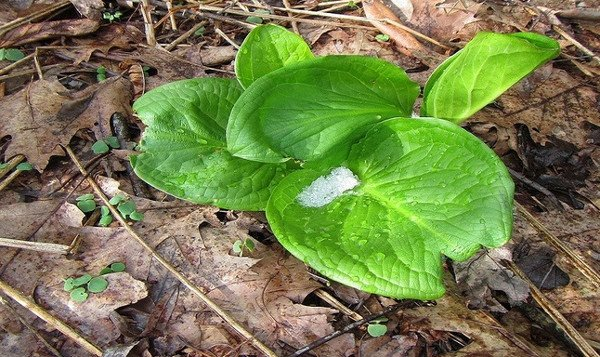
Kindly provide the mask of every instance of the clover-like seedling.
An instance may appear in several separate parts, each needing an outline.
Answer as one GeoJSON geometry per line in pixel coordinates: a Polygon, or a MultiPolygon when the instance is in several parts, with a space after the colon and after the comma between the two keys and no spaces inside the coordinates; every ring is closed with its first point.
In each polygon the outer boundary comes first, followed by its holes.
{"type": "Polygon", "coordinates": [[[232,248],[233,252],[237,254],[241,257],[242,257],[245,250],[246,250],[250,253],[254,251],[255,247],[255,245],[251,238],[247,238],[243,240],[236,240],[233,245],[232,248]]]}
{"type": "Polygon", "coordinates": [[[118,140],[115,136],[110,136],[103,139],[97,141],[93,144],[91,148],[94,153],[97,154],[103,154],[109,152],[111,148],[116,149],[120,147],[118,140]]]}
{"type": "Polygon", "coordinates": [[[87,284],[87,290],[90,292],[95,293],[99,293],[103,291],[108,287],[108,283],[106,279],[98,276],[99,277],[93,277],[87,284]]]}
{"type": "Polygon", "coordinates": [[[94,195],[92,194],[85,194],[76,198],[76,204],[77,206],[82,212],[87,213],[91,212],[95,210],[97,205],[94,199],[94,195]]]}
{"type": "MultiPolygon", "coordinates": [[[[400,67],[373,57],[343,55],[315,57],[302,38],[274,24],[255,27],[241,45],[234,65],[237,79],[199,78],[168,83],[143,95],[132,106],[146,127],[138,147],[142,153],[130,158],[137,176],[159,189],[188,201],[236,210],[264,210],[274,235],[286,249],[326,277],[362,290],[396,298],[435,299],[444,294],[442,256],[461,261],[467,259],[482,247],[499,247],[509,240],[512,228],[513,183],[503,163],[481,140],[457,126],[528,74],[559,54],[558,42],[535,33],[498,34],[482,32],[434,71],[423,90],[420,117],[413,117],[414,104],[421,90],[400,67]]],[[[234,246],[239,255],[244,248],[243,240],[234,246]]]]}
{"type": "Polygon", "coordinates": [[[367,327],[367,331],[370,336],[373,337],[379,337],[385,335],[387,332],[387,327],[384,323],[388,321],[388,319],[384,317],[380,317],[382,318],[375,319],[370,322],[369,323],[367,327]]]}

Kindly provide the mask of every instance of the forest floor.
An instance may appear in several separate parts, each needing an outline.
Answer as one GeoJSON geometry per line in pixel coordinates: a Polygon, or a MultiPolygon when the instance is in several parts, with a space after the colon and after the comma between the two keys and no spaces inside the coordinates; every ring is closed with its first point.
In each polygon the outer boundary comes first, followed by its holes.
{"type": "Polygon", "coordinates": [[[592,356],[600,353],[600,178],[598,167],[600,160],[600,4],[589,1],[488,1],[454,0],[331,1],[255,0],[244,2],[196,1],[9,1],[0,4],[0,113],[0,230],[0,356],[177,356],[232,356],[289,355],[312,343],[305,356],[431,356],[449,354],[488,356],[592,356]],[[446,295],[435,301],[398,301],[362,292],[322,278],[284,250],[274,238],[262,213],[230,211],[187,203],[153,189],[135,177],[127,159],[144,128],[130,106],[142,93],[175,80],[206,76],[233,77],[235,52],[248,33],[258,22],[279,24],[299,33],[317,54],[359,54],[379,57],[402,67],[421,87],[436,66],[481,31],[511,32],[532,31],[556,38],[562,47],[561,55],[526,78],[462,125],[493,148],[510,170],[516,185],[515,225],[511,241],[502,248],[482,251],[466,263],[445,262],[446,295]],[[143,217],[101,227],[100,191],[110,199],[122,194],[143,217]],[[82,297],[65,290],[65,279],[90,275],[97,278],[112,263],[114,269],[103,275],[109,287],[77,303],[82,297]],[[385,312],[385,335],[372,338],[367,320],[385,312]],[[92,144],[114,135],[118,141],[108,153],[95,154],[92,144]],[[240,255],[232,250],[236,241],[253,240],[255,248],[240,255]],[[84,194],[92,194],[99,208],[83,213],[84,194]],[[333,334],[338,335],[326,343],[321,338],[333,334]]]}

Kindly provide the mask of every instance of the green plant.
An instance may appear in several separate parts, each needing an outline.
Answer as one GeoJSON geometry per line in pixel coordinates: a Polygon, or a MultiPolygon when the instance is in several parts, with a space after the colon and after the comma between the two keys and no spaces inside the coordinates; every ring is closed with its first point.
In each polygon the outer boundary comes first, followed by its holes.
{"type": "Polygon", "coordinates": [[[96,208],[96,203],[94,199],[94,195],[92,194],[85,194],[76,198],[76,204],[79,209],[83,212],[86,213],[94,211],[96,208]]]}
{"type": "Polygon", "coordinates": [[[98,82],[101,82],[107,79],[106,74],[107,72],[105,67],[103,66],[99,66],[96,70],[97,76],[97,78],[96,76],[98,82]]]}
{"type": "Polygon", "coordinates": [[[387,327],[384,323],[388,321],[388,319],[384,317],[383,317],[372,320],[369,324],[368,323],[367,330],[368,334],[372,337],[379,337],[385,335],[387,332],[387,327]]]}
{"type": "Polygon", "coordinates": [[[243,256],[244,250],[246,250],[249,252],[253,252],[255,248],[255,245],[251,238],[247,238],[243,240],[236,240],[233,245],[232,248],[233,252],[237,254],[241,257],[243,256]]]}
{"type": "Polygon", "coordinates": [[[388,42],[390,40],[390,36],[386,34],[379,34],[375,36],[375,39],[380,42],[388,42]]]}
{"type": "Polygon", "coordinates": [[[117,137],[113,136],[110,136],[103,139],[97,141],[93,144],[91,148],[94,153],[97,154],[103,154],[108,152],[111,148],[116,149],[120,147],[119,141],[118,141],[117,137]]]}
{"type": "Polygon", "coordinates": [[[0,61],[3,60],[7,60],[13,62],[20,60],[25,57],[25,54],[21,51],[17,49],[11,48],[0,48],[0,61]]]}
{"type": "Polygon", "coordinates": [[[544,36],[530,33],[506,34],[482,33],[435,70],[425,86],[420,118],[413,118],[413,106],[421,90],[400,68],[381,59],[359,56],[329,56],[314,58],[303,39],[279,26],[269,25],[255,27],[243,43],[236,59],[237,79],[201,78],[169,83],[145,94],[134,103],[134,109],[146,126],[139,148],[142,153],[130,158],[137,175],[155,187],[185,200],[237,210],[264,210],[275,236],[287,250],[327,277],[366,291],[398,298],[434,299],[443,295],[442,256],[463,261],[482,247],[499,247],[511,237],[514,185],[503,163],[483,142],[457,125],[533,70],[559,54],[558,42],[544,36]]]}
{"type": "Polygon", "coordinates": [[[116,262],[101,270],[98,276],[93,276],[89,274],[84,274],[76,278],[70,277],[64,279],[63,288],[65,291],[70,292],[70,298],[74,301],[80,303],[84,302],[89,297],[89,293],[100,293],[107,289],[108,285],[108,281],[101,275],[117,272],[125,271],[125,264],[120,262],[116,262]]]}
{"type": "Polygon", "coordinates": [[[104,11],[102,15],[103,19],[109,21],[110,23],[120,20],[123,15],[123,13],[122,12],[118,10],[115,11],[109,10],[105,11],[104,11]]]}
{"type": "Polygon", "coordinates": [[[23,163],[19,163],[16,167],[16,170],[21,171],[29,171],[33,169],[33,166],[28,162],[21,162],[23,163]]]}

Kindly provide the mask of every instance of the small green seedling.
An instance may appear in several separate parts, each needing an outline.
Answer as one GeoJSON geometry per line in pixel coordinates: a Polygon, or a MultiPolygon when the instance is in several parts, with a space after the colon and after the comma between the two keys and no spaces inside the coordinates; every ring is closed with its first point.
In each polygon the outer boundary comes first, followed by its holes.
{"type": "Polygon", "coordinates": [[[0,48],[0,61],[3,60],[7,60],[13,62],[15,62],[24,58],[25,54],[21,51],[17,49],[11,48],[0,48]]]}
{"type": "Polygon", "coordinates": [[[247,22],[255,24],[261,24],[264,22],[263,17],[260,16],[263,15],[270,14],[270,11],[262,9],[258,9],[253,12],[257,16],[248,16],[246,19],[247,22]]]}
{"type": "Polygon", "coordinates": [[[368,334],[372,337],[379,337],[385,335],[387,332],[387,327],[384,323],[388,321],[388,319],[384,317],[383,317],[373,320],[368,324],[367,329],[368,334]]]}
{"type": "Polygon", "coordinates": [[[246,250],[250,253],[254,251],[255,247],[255,245],[251,238],[247,238],[243,240],[236,240],[233,245],[232,249],[234,253],[238,254],[241,258],[242,257],[245,250],[246,250]]]}
{"type": "Polygon", "coordinates": [[[110,23],[120,20],[123,15],[123,14],[120,10],[112,11],[108,10],[110,11],[104,11],[102,15],[103,19],[109,21],[110,23]]]}
{"type": "Polygon", "coordinates": [[[29,171],[33,169],[33,166],[28,162],[24,162],[22,163],[21,163],[16,166],[16,170],[21,171],[29,171]]]}
{"type": "MultiPolygon", "coordinates": [[[[159,189],[186,200],[236,210],[264,211],[275,236],[289,252],[328,278],[365,291],[396,298],[435,299],[444,294],[442,256],[463,262],[482,247],[494,248],[505,244],[511,236],[514,184],[504,164],[485,143],[457,125],[500,96],[506,89],[560,53],[557,41],[535,33],[496,34],[480,32],[466,46],[435,69],[423,89],[420,118],[413,114],[415,102],[422,89],[397,65],[373,57],[342,55],[315,57],[302,38],[274,24],[253,28],[239,49],[235,63],[236,79],[201,78],[179,81],[158,87],[139,98],[132,106],[146,126],[139,147],[141,154],[130,157],[137,176],[159,189]]],[[[243,251],[243,241],[235,249],[243,251]]]]}
{"type": "Polygon", "coordinates": [[[106,77],[107,72],[105,67],[103,66],[99,66],[96,70],[97,76],[97,78],[96,76],[98,82],[102,82],[102,81],[106,80],[107,76],[106,77]]]}
{"type": "Polygon", "coordinates": [[[348,8],[353,9],[357,9],[358,7],[357,3],[356,2],[351,0],[347,4],[348,8]]]}
{"type": "Polygon", "coordinates": [[[88,273],[76,278],[70,277],[64,279],[63,289],[68,292],[70,292],[70,296],[73,301],[80,303],[84,302],[89,297],[89,293],[100,293],[106,290],[108,286],[108,281],[101,275],[117,272],[121,272],[125,270],[125,264],[121,262],[116,262],[101,270],[98,276],[92,276],[88,273]]]}
{"type": "Polygon", "coordinates": [[[204,26],[200,26],[194,33],[195,38],[196,37],[200,37],[204,36],[206,29],[204,26]]]}
{"type": "Polygon", "coordinates": [[[93,194],[85,194],[76,198],[76,204],[77,206],[82,212],[87,213],[91,212],[95,210],[97,206],[93,194]]]}
{"type": "Polygon", "coordinates": [[[8,168],[8,163],[0,163],[0,170],[5,169],[7,166],[8,168]]]}
{"type": "Polygon", "coordinates": [[[103,139],[97,141],[93,144],[91,148],[94,153],[97,154],[103,154],[108,152],[111,148],[116,149],[120,147],[118,140],[115,136],[110,136],[103,139]]]}
{"type": "Polygon", "coordinates": [[[386,34],[379,34],[375,36],[375,39],[379,42],[388,42],[390,40],[390,36],[386,34]]]}

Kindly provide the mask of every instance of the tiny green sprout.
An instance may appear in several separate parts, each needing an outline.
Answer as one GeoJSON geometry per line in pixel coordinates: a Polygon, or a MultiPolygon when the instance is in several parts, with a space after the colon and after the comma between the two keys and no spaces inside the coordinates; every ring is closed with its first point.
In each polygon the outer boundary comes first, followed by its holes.
{"type": "Polygon", "coordinates": [[[99,293],[105,290],[108,286],[108,282],[105,278],[101,277],[93,277],[87,284],[87,288],[89,292],[95,293],[99,293]]]}
{"type": "Polygon", "coordinates": [[[381,34],[383,33],[376,35],[375,38],[378,42],[388,42],[390,40],[390,36],[386,34],[381,34]]]}
{"type": "Polygon", "coordinates": [[[103,275],[112,273],[114,272],[110,267],[106,267],[102,269],[99,273],[99,275],[103,275]]]}
{"type": "Polygon", "coordinates": [[[130,219],[134,221],[141,221],[144,219],[144,215],[138,211],[136,210],[134,210],[129,216],[130,219]]]}
{"type": "Polygon", "coordinates": [[[237,254],[242,258],[244,250],[246,250],[249,252],[253,252],[255,248],[255,244],[254,243],[251,239],[247,238],[243,240],[236,240],[234,243],[232,247],[233,252],[237,254]]]}
{"type": "Polygon", "coordinates": [[[73,283],[74,287],[79,287],[84,285],[88,283],[92,278],[93,277],[89,274],[85,274],[77,278],[73,279],[73,283]]]}
{"type": "Polygon", "coordinates": [[[87,213],[94,211],[96,207],[96,202],[92,199],[88,199],[86,200],[82,200],[77,202],[76,204],[77,206],[82,212],[87,213]]]}
{"type": "Polygon", "coordinates": [[[253,12],[257,16],[248,16],[246,19],[246,21],[252,23],[257,24],[261,24],[265,21],[264,20],[260,15],[266,15],[271,13],[268,10],[258,9],[253,12]]]}
{"type": "Polygon", "coordinates": [[[372,322],[368,324],[367,331],[371,337],[379,337],[385,335],[387,331],[387,327],[385,324],[381,324],[378,322],[372,322]]]}
{"type": "Polygon", "coordinates": [[[105,143],[109,146],[114,149],[118,149],[120,146],[119,142],[116,136],[110,136],[105,138],[104,139],[105,143]]]}
{"type": "Polygon", "coordinates": [[[124,202],[119,203],[117,207],[118,211],[126,218],[136,210],[136,208],[135,204],[132,200],[128,200],[124,202]]]}
{"type": "Polygon", "coordinates": [[[70,298],[74,301],[78,303],[81,303],[87,300],[88,296],[89,296],[85,288],[81,287],[80,287],[73,289],[70,293],[70,298]]]}
{"type": "Polygon", "coordinates": [[[107,227],[113,222],[113,218],[112,215],[108,214],[110,215],[105,215],[100,217],[98,224],[103,227],[107,227]]]}
{"type": "Polygon", "coordinates": [[[110,149],[106,142],[103,140],[98,140],[93,144],[91,148],[94,154],[103,154],[107,153],[110,149]]]}
{"type": "Polygon", "coordinates": [[[0,170],[5,168],[8,167],[8,163],[0,163],[0,170]]]}
{"type": "Polygon", "coordinates": [[[109,201],[110,204],[114,206],[115,205],[117,205],[122,202],[127,200],[127,199],[124,195],[120,194],[115,195],[117,196],[112,197],[109,201]]]}
{"type": "Polygon", "coordinates": [[[16,170],[21,171],[29,171],[33,169],[33,166],[28,162],[24,162],[17,165],[16,170]]]}
{"type": "Polygon", "coordinates": [[[126,266],[124,263],[120,262],[115,262],[110,265],[110,269],[114,272],[122,272],[125,270],[126,266]]]}
{"type": "Polygon", "coordinates": [[[80,202],[79,201],[93,200],[94,198],[94,194],[90,193],[88,194],[84,194],[80,196],[79,195],[76,199],[76,201],[80,202]]]}
{"type": "Polygon", "coordinates": [[[74,279],[75,278],[70,277],[65,279],[64,278],[64,282],[63,289],[66,291],[71,291],[75,288],[74,279]]]}
{"type": "Polygon", "coordinates": [[[203,26],[199,27],[194,33],[195,38],[196,37],[200,37],[203,36],[206,30],[207,29],[203,26]]]}
{"type": "Polygon", "coordinates": [[[111,23],[120,19],[122,19],[121,18],[123,14],[122,12],[117,10],[118,11],[110,12],[112,11],[107,11],[103,12],[103,18],[104,20],[108,20],[111,23]]]}
{"type": "Polygon", "coordinates": [[[101,216],[106,216],[110,215],[110,211],[108,207],[106,206],[102,206],[101,209],[101,216]]]}
{"type": "Polygon", "coordinates": [[[354,9],[358,8],[358,6],[355,1],[352,1],[352,0],[348,2],[347,5],[350,9],[354,9]]]}
{"type": "Polygon", "coordinates": [[[20,60],[25,57],[25,54],[21,51],[17,49],[11,48],[1,48],[0,51],[0,60],[7,60],[13,62],[20,60]]]}
{"type": "Polygon", "coordinates": [[[106,69],[105,67],[101,65],[96,69],[97,77],[96,77],[98,82],[102,82],[102,81],[106,80],[106,69]]]}

